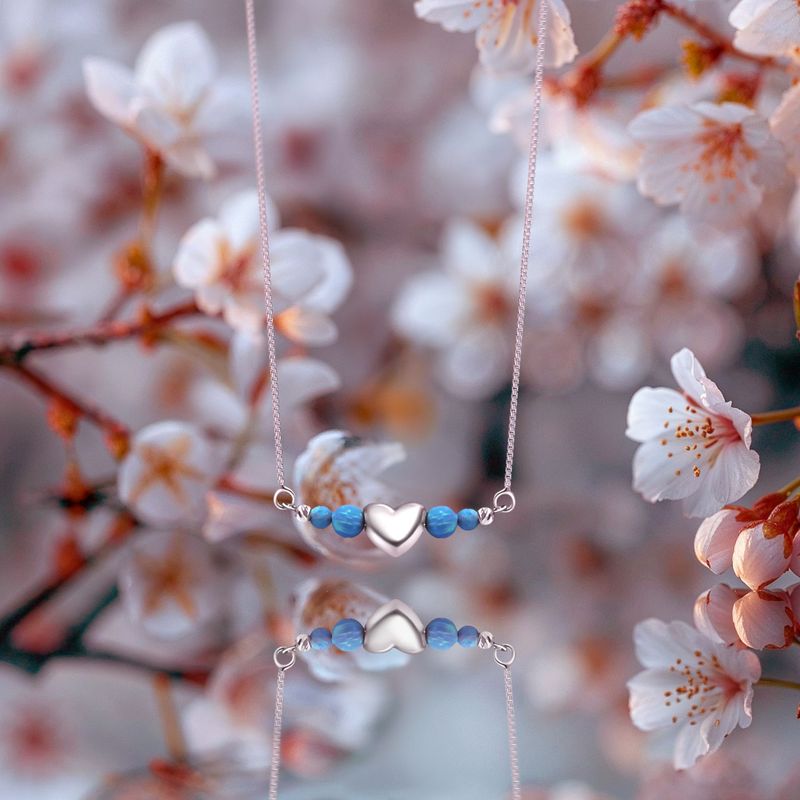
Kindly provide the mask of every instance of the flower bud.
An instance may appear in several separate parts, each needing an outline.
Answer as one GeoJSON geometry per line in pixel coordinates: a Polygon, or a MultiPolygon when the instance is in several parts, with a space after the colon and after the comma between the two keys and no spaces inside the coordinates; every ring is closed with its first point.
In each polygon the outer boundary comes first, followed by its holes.
{"type": "Polygon", "coordinates": [[[700,595],[695,602],[694,611],[694,619],[697,629],[713,640],[729,645],[735,644],[740,645],[741,641],[733,622],[733,608],[738,599],[748,593],[744,590],[734,589],[725,584],[719,584],[700,595]]]}
{"type": "Polygon", "coordinates": [[[794,639],[795,619],[788,594],[784,591],[774,592],[761,590],[749,592],[735,602],[733,609],[733,622],[740,639],[749,647],[756,649],[781,649],[790,645],[794,639]]]}
{"type": "Polygon", "coordinates": [[[766,522],[743,529],[739,536],[734,547],[732,563],[734,571],[739,578],[753,590],[761,589],[774,581],[788,570],[792,553],[792,540],[787,534],[775,533],[775,528],[769,529],[766,522]]]}
{"type": "Polygon", "coordinates": [[[721,574],[731,567],[734,547],[738,537],[744,526],[737,520],[738,512],[732,509],[723,509],[702,521],[697,531],[694,544],[696,556],[701,563],[716,574],[721,574]]]}

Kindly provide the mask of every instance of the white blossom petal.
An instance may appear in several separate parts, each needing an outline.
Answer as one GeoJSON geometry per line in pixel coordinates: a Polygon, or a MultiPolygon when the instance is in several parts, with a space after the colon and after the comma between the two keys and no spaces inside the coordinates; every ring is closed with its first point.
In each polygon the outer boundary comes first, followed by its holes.
{"type": "Polygon", "coordinates": [[[134,78],[130,69],[107,59],[89,57],[83,61],[83,72],[87,93],[91,102],[100,113],[122,127],[128,127],[132,122],[131,104],[135,93],[134,78]]]}
{"type": "Polygon", "coordinates": [[[170,25],[156,32],[145,44],[136,62],[135,71],[137,83],[146,96],[162,107],[173,111],[176,117],[194,113],[197,107],[203,100],[216,74],[216,58],[211,44],[204,30],[195,22],[185,22],[170,25]]]}

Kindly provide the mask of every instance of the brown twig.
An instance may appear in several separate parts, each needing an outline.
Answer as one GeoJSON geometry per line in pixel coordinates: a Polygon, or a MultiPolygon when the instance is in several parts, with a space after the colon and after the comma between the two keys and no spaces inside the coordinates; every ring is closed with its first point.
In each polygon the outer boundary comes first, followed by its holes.
{"type": "Polygon", "coordinates": [[[773,58],[769,56],[756,55],[743,51],[736,47],[732,41],[717,31],[712,27],[683,8],[675,5],[667,0],[660,0],[659,4],[662,11],[676,21],[693,31],[719,49],[728,56],[751,62],[763,68],[778,66],[778,62],[773,58]]]}
{"type": "MultiPolygon", "coordinates": [[[[685,9],[674,4],[668,0],[629,0],[618,9],[614,24],[597,45],[563,75],[549,80],[548,84],[553,90],[567,93],[573,96],[578,106],[586,105],[600,88],[619,88],[619,82],[604,77],[603,72],[607,63],[628,38],[641,39],[655,26],[663,14],[696,34],[705,42],[709,50],[714,51],[717,57],[724,55],[757,65],[760,69],[771,68],[781,68],[780,62],[773,57],[751,54],[737,48],[733,41],[685,9]]],[[[629,86],[629,81],[623,81],[623,87],[629,86]]]]}
{"type": "Polygon", "coordinates": [[[147,307],[143,308],[137,319],[125,322],[105,321],[84,328],[62,332],[21,332],[13,336],[5,343],[0,345],[0,366],[20,363],[32,352],[55,349],[68,348],[86,345],[101,347],[113,342],[141,337],[146,341],[154,339],[163,327],[178,319],[196,315],[201,312],[192,300],[178,305],[159,313],[154,313],[147,307]]]}
{"type": "Polygon", "coordinates": [[[21,363],[15,363],[11,365],[10,372],[31,386],[46,398],[72,410],[76,416],[87,419],[101,429],[109,440],[117,441],[128,440],[130,433],[128,427],[99,407],[87,401],[79,399],[71,394],[38,371],[21,363]]]}

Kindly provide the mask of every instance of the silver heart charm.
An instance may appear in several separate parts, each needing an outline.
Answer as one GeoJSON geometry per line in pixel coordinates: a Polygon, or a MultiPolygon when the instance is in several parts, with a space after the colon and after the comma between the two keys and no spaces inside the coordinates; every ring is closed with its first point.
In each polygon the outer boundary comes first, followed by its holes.
{"type": "Polygon", "coordinates": [[[364,509],[364,517],[367,536],[374,545],[394,557],[401,556],[412,547],[423,532],[426,510],[422,505],[415,503],[407,503],[396,509],[384,504],[368,504],[364,509]]]}
{"type": "Polygon", "coordinates": [[[426,645],[423,625],[419,617],[409,606],[398,600],[393,600],[378,608],[367,621],[365,628],[364,649],[372,653],[384,653],[394,648],[408,654],[416,654],[425,649],[426,645]]]}

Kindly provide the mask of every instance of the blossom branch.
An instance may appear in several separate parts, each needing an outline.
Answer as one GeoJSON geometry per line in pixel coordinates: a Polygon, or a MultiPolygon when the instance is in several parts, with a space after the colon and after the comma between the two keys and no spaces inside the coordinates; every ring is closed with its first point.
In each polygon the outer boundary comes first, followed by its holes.
{"type": "Polygon", "coordinates": [[[659,6],[662,11],[673,19],[699,35],[725,55],[754,63],[763,68],[777,66],[776,60],[769,56],[755,55],[738,49],[731,40],[721,34],[709,25],[686,10],[666,0],[659,0],[659,6]]]}
{"type": "Polygon", "coordinates": [[[44,332],[22,333],[12,337],[7,343],[0,345],[0,367],[22,362],[31,352],[74,347],[85,345],[101,347],[115,341],[127,340],[141,337],[146,343],[152,343],[164,327],[179,319],[194,316],[201,313],[194,301],[189,301],[175,306],[161,313],[152,313],[149,308],[144,307],[136,320],[125,322],[104,321],[85,328],[58,333],[44,332]]]}
{"type": "Polygon", "coordinates": [[[73,418],[76,422],[84,417],[103,431],[107,445],[115,457],[121,457],[127,449],[127,445],[130,435],[129,428],[99,407],[87,401],[81,400],[57,385],[50,379],[38,371],[20,363],[11,364],[11,373],[21,379],[49,400],[58,405],[59,415],[73,418]]]}
{"type": "Polygon", "coordinates": [[[86,555],[79,569],[58,573],[27,599],[0,619],[0,649],[13,633],[14,629],[30,615],[51,600],[62,590],[71,584],[88,568],[99,563],[118,550],[134,528],[133,522],[126,513],[123,520],[114,520],[109,540],[91,554],[86,555]]]}
{"type": "Polygon", "coordinates": [[[800,691],[800,682],[783,679],[763,677],[758,681],[758,685],[762,685],[782,688],[786,688],[800,691]]]}
{"type": "Polygon", "coordinates": [[[788,421],[793,421],[800,418],[800,406],[796,406],[785,409],[778,410],[770,412],[765,412],[751,415],[753,425],[765,425],[788,421]]]}
{"type": "MultiPolygon", "coordinates": [[[[706,44],[706,67],[724,55],[754,64],[761,68],[782,68],[777,60],[769,56],[755,55],[741,50],[735,46],[734,42],[685,9],[674,4],[668,0],[629,0],[619,8],[612,28],[589,53],[584,56],[573,68],[562,76],[548,81],[551,87],[571,94],[579,106],[585,105],[601,87],[613,88],[628,87],[629,81],[609,79],[604,81],[602,73],[604,67],[625,41],[630,38],[640,40],[653,28],[662,14],[667,16],[701,37],[706,44]]],[[[658,74],[661,70],[653,68],[654,74],[658,74]]]]}

